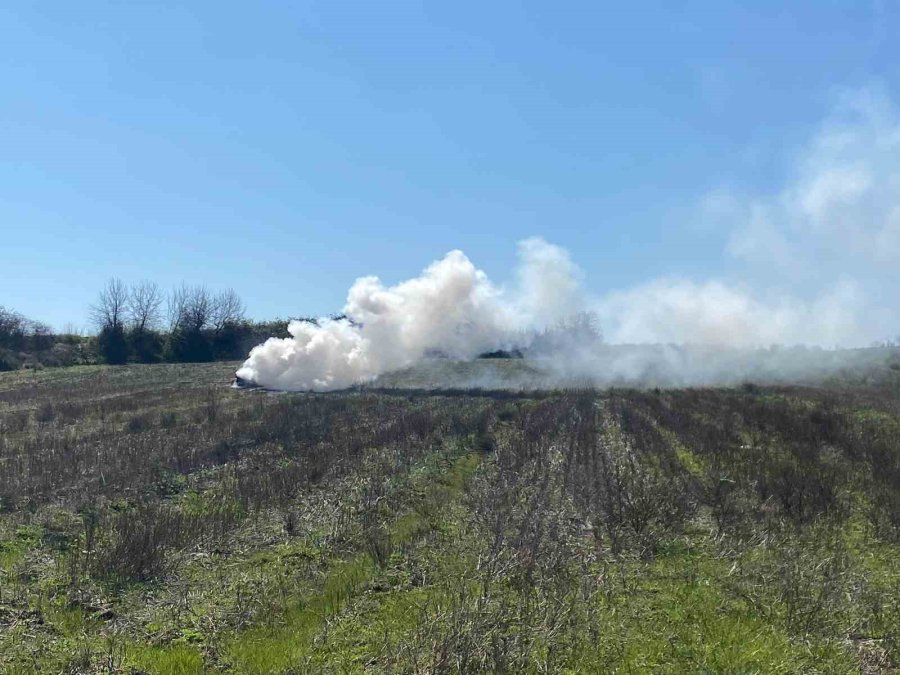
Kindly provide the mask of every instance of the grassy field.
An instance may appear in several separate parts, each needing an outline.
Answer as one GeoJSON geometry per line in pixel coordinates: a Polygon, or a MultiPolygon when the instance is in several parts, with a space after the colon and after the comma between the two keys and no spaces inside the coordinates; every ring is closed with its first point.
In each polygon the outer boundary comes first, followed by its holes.
{"type": "MultiPolygon", "coordinates": [[[[282,395],[228,388],[234,364],[73,368],[0,374],[0,673],[611,672],[897,673],[900,651],[900,374],[885,368],[884,377],[817,387],[590,391],[414,391],[435,378],[432,371],[381,382],[407,389],[282,395]]],[[[530,366],[505,362],[481,366],[497,372],[530,366]]]]}

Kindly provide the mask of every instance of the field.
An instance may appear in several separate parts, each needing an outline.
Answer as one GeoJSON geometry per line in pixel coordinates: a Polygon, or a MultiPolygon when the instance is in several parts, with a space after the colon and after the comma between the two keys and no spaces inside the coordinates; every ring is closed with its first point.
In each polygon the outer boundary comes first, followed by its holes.
{"type": "MultiPolygon", "coordinates": [[[[885,368],[875,377],[836,379],[820,386],[529,391],[414,390],[431,375],[384,382],[398,387],[324,394],[272,394],[228,388],[234,364],[66,368],[0,374],[0,673],[637,672],[882,673],[900,668],[900,371],[885,368]]],[[[529,368],[506,363],[489,368],[529,368]]]]}

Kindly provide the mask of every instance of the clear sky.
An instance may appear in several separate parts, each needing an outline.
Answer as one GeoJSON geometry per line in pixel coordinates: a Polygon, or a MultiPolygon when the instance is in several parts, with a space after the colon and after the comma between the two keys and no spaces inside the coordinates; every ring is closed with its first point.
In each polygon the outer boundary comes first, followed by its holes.
{"type": "Polygon", "coordinates": [[[728,274],[727,232],[696,225],[699,203],[723,185],[745,192],[778,192],[792,161],[844,89],[875,84],[890,98],[900,84],[900,8],[893,2],[554,2],[254,2],[11,2],[0,4],[0,304],[59,327],[85,323],[86,308],[107,278],[151,279],[168,288],[183,281],[236,289],[255,318],[324,313],[341,308],[348,286],[361,274],[376,274],[389,283],[411,276],[452,248],[461,248],[494,279],[508,281],[518,240],[536,234],[570,250],[592,292],[600,294],[664,275],[698,279],[728,274]]]}

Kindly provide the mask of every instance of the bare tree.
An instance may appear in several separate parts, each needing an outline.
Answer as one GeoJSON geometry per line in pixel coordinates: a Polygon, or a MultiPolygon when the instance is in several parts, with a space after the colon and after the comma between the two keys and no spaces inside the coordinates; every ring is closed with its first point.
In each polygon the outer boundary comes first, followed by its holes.
{"type": "Polygon", "coordinates": [[[90,307],[90,316],[93,323],[100,329],[106,328],[115,329],[121,328],[125,321],[129,298],[129,293],[125,284],[119,278],[111,278],[101,291],[96,303],[90,307]]]}
{"type": "Polygon", "coordinates": [[[171,331],[183,330],[191,332],[198,332],[210,326],[213,320],[215,303],[212,295],[205,286],[190,286],[183,284],[171,292],[168,298],[168,318],[171,331]]]}
{"type": "Polygon", "coordinates": [[[181,286],[172,290],[167,298],[167,316],[170,332],[174,333],[180,328],[186,313],[186,308],[189,289],[184,283],[181,286]]]}
{"type": "Polygon", "coordinates": [[[195,332],[199,332],[210,325],[213,314],[214,305],[212,296],[208,289],[204,286],[200,285],[189,289],[184,325],[188,329],[195,332]]]}
{"type": "Polygon", "coordinates": [[[213,300],[212,305],[212,313],[211,320],[213,329],[218,333],[229,324],[234,324],[239,322],[244,318],[245,308],[244,303],[233,289],[228,289],[217,294],[213,300]]]}
{"type": "Polygon", "coordinates": [[[133,329],[139,333],[143,333],[156,327],[159,323],[161,306],[163,301],[163,295],[158,285],[154,282],[145,281],[131,286],[128,302],[128,315],[133,329]]]}

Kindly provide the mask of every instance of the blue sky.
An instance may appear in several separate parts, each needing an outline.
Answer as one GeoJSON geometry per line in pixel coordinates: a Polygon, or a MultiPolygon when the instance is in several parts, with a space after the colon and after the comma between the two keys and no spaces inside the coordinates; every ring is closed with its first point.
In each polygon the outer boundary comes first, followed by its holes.
{"type": "Polygon", "coordinates": [[[537,234],[570,250],[591,292],[599,295],[659,277],[729,278],[740,263],[727,255],[729,229],[699,225],[704,199],[722,189],[744,194],[778,194],[800,152],[846,89],[874,84],[889,99],[900,84],[900,13],[893,3],[797,2],[534,3],[229,3],[85,3],[3,3],[0,7],[0,304],[54,325],[85,324],[86,308],[107,278],[152,279],[169,288],[183,281],[236,289],[254,317],[326,313],[342,307],[347,289],[357,276],[374,273],[389,283],[411,276],[450,249],[459,248],[499,283],[510,280],[517,240],[537,234]]]}

